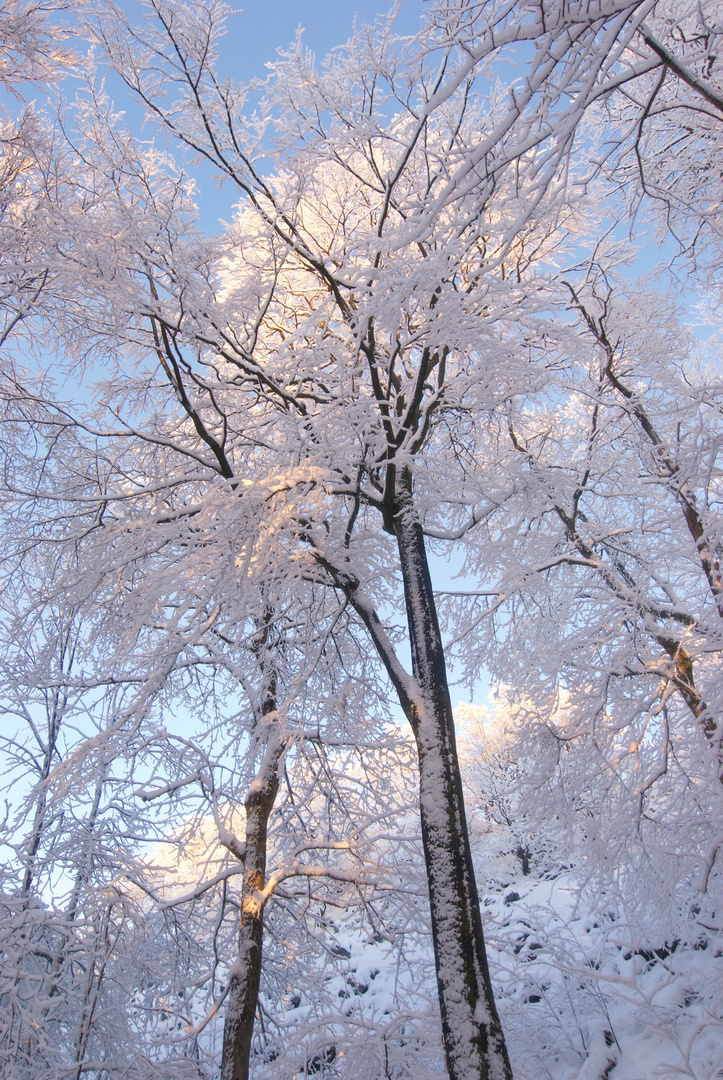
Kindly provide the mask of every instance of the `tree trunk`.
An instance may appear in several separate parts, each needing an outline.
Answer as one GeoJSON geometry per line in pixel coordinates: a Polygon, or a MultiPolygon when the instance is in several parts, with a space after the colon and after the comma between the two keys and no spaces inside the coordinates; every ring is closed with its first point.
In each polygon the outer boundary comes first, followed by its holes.
{"type": "Polygon", "coordinates": [[[262,762],[245,800],[246,828],[245,862],[239,923],[239,952],[232,969],[225,1013],[221,1080],[248,1080],[250,1051],[260,983],[264,921],[264,907],[259,895],[265,884],[267,836],[268,820],[278,792],[278,767],[284,748],[284,742],[274,732],[262,762]]]}
{"type": "Polygon", "coordinates": [[[445,661],[422,528],[414,512],[411,473],[404,469],[398,477],[395,524],[404,588],[414,676],[420,690],[422,707],[407,702],[407,712],[418,745],[420,776],[420,815],[429,889],[436,968],[445,1053],[450,1080],[511,1080],[512,1072],[492,992],[466,820],[445,661]]]}

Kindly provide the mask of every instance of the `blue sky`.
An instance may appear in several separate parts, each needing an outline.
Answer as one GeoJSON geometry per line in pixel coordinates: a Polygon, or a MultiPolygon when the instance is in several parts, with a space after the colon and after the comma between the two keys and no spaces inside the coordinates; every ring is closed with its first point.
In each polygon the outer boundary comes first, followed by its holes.
{"type": "MultiPolygon", "coordinates": [[[[355,16],[360,23],[372,23],[391,9],[393,0],[264,0],[251,0],[237,9],[228,21],[228,32],[222,53],[222,60],[236,78],[242,81],[266,75],[265,63],[274,61],[278,47],[284,48],[294,40],[298,27],[304,27],[303,43],[316,54],[318,62],[335,46],[345,43],[352,32],[355,16]]],[[[400,34],[415,33],[425,7],[424,0],[402,0],[396,28],[400,34]]]]}

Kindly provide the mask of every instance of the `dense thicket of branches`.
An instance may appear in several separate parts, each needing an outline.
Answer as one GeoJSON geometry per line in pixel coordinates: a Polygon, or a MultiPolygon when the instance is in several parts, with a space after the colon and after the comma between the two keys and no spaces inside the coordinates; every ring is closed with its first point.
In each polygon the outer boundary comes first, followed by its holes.
{"type": "MultiPolygon", "coordinates": [[[[15,3],[2,11],[0,75],[9,92],[2,123],[2,371],[4,459],[3,748],[13,788],[3,835],[12,855],[3,889],[0,1056],[7,1076],[179,1077],[305,1074],[511,1079],[512,1066],[493,989],[478,893],[506,887],[469,839],[447,664],[452,655],[469,683],[488,669],[505,685],[511,742],[468,741],[476,820],[523,875],[571,873],[569,889],[609,896],[599,918],[630,927],[630,955],[704,952],[718,927],[721,784],[721,395],[718,339],[689,333],[693,288],[708,298],[712,323],[720,301],[721,37],[715,6],[644,1],[577,4],[431,3],[416,37],[396,38],[393,17],[361,30],[318,69],[299,45],[281,56],[264,85],[240,86],[217,71],[217,44],[229,13],[221,3],[150,2],[138,26],[111,2],[93,10],[15,3]],[[232,222],[214,237],[199,229],[196,182],[210,173],[238,198],[232,222]],[[659,238],[659,278],[630,284],[636,234],[659,238]],[[126,94],[147,115],[142,137],[118,110],[126,94]],[[76,78],[77,97],[59,106],[47,84],[76,78]],[[430,569],[430,554],[462,571],[458,588],[430,569]],[[43,88],[43,107],[24,105],[24,78],[43,88]],[[680,302],[664,292],[663,270],[686,290],[680,302]]],[[[519,1035],[525,978],[494,951],[513,1050],[527,1070],[519,1035]]],[[[721,1002],[693,990],[691,964],[684,999],[712,1018],[721,1002]]],[[[686,1069],[717,1069],[690,1038],[686,1069]]],[[[615,1065],[606,1027],[601,1075],[615,1065]]]]}

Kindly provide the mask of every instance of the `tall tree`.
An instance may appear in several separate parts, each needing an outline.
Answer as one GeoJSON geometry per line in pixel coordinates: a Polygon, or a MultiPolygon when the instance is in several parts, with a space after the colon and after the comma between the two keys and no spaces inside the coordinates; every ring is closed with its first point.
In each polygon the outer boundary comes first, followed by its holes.
{"type": "Polygon", "coordinates": [[[510,1069],[490,985],[462,797],[442,640],[427,553],[428,541],[451,546],[474,530],[498,504],[497,459],[481,423],[549,375],[549,295],[535,267],[551,263],[578,222],[577,201],[590,171],[570,168],[578,125],[620,88],[641,85],[665,68],[697,96],[716,96],[647,27],[654,3],[583,5],[577,10],[444,3],[436,6],[414,47],[402,49],[389,24],[361,34],[320,74],[299,49],[279,63],[257,116],[243,114],[247,91],[221,80],[214,69],[216,41],[227,11],[214,1],[191,10],[158,2],[147,26],[137,30],[112,6],[91,29],[100,48],[168,138],[179,162],[140,145],[93,86],[65,126],[79,152],[80,195],[55,206],[37,229],[52,286],[26,308],[67,359],[103,375],[96,412],[43,401],[26,376],[8,380],[13,408],[41,416],[47,448],[31,463],[32,483],[11,476],[11,489],[38,509],[63,499],[63,511],[37,527],[78,552],[81,581],[110,607],[120,598],[142,628],[162,617],[180,636],[188,612],[203,613],[193,632],[208,637],[221,619],[233,634],[249,615],[244,600],[249,574],[293,608],[300,596],[322,594],[328,599],[300,605],[301,617],[328,626],[341,615],[365,629],[416,737],[420,769],[420,803],[446,1056],[451,1078],[509,1077],[510,1069]],[[231,228],[214,242],[199,235],[182,155],[203,161],[234,186],[243,203],[231,228]],[[534,43],[526,85],[485,100],[476,90],[493,65],[523,44],[534,43]],[[189,582],[203,582],[203,604],[183,600],[189,582]],[[402,640],[411,651],[411,674],[399,659],[402,640]],[[153,598],[175,592],[174,604],[160,610],[153,598]],[[276,150],[264,141],[272,123],[276,150]],[[273,156],[275,175],[261,162],[273,156]]]}

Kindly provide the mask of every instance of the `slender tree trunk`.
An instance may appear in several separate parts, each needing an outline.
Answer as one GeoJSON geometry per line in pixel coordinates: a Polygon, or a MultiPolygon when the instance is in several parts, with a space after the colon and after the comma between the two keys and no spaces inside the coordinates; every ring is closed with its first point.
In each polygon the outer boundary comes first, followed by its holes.
{"type": "Polygon", "coordinates": [[[445,662],[423,532],[415,512],[411,471],[403,468],[393,482],[393,505],[387,505],[386,521],[396,536],[404,587],[413,670],[411,679],[399,661],[369,597],[364,594],[354,573],[336,567],[323,557],[317,557],[349,599],[370,634],[414,732],[418,750],[420,777],[420,813],[432,919],[432,929],[445,1056],[450,1080],[512,1080],[511,1067],[491,985],[469,841],[445,662]]]}
{"type": "Polygon", "coordinates": [[[27,852],[21,894],[24,899],[29,898],[35,872],[38,852],[45,828],[48,791],[46,785],[50,773],[60,731],[62,718],[65,710],[65,696],[58,690],[54,696],[52,710],[48,715],[47,742],[43,748],[43,764],[36,786],[38,790],[33,825],[27,844],[27,852]]]}
{"type": "Polygon", "coordinates": [[[283,749],[280,743],[268,752],[245,800],[246,822],[246,851],[239,922],[239,952],[232,971],[225,1016],[222,1067],[221,1074],[222,1080],[248,1080],[250,1050],[259,991],[262,962],[263,927],[264,909],[258,896],[265,884],[267,833],[268,821],[278,790],[278,763],[283,749]]]}
{"type": "Polygon", "coordinates": [[[110,936],[110,921],[114,904],[110,902],[100,918],[100,924],[95,934],[93,959],[88,966],[83,1005],[79,1019],[76,1040],[73,1080],[81,1080],[83,1065],[92,1030],[94,1016],[108,960],[112,952],[115,942],[111,943],[110,936]]]}
{"type": "Polygon", "coordinates": [[[445,1052],[450,1080],[511,1080],[512,1074],[504,1038],[492,992],[468,834],[445,661],[422,528],[414,512],[411,473],[404,469],[398,479],[395,525],[403,579],[414,676],[421,694],[422,708],[413,705],[407,709],[419,752],[421,824],[429,887],[435,959],[445,1052]]]}

